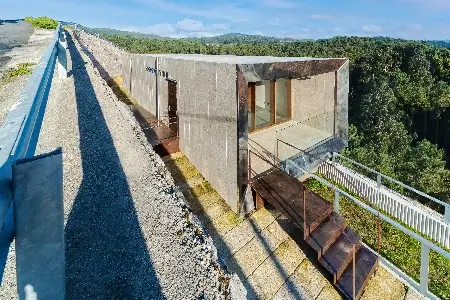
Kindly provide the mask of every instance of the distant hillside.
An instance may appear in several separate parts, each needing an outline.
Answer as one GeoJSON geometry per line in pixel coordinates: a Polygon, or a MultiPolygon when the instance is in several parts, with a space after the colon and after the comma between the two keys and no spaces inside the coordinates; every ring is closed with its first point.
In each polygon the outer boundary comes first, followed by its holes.
{"type": "Polygon", "coordinates": [[[445,40],[441,41],[426,41],[431,44],[439,47],[450,48],[450,40],[445,40]]]}
{"type": "Polygon", "coordinates": [[[100,34],[105,34],[123,36],[129,36],[137,38],[165,38],[160,36],[152,34],[148,34],[137,32],[133,32],[120,30],[108,28],[90,28],[90,30],[94,31],[100,34]]]}
{"type": "Polygon", "coordinates": [[[199,41],[206,44],[262,44],[271,43],[288,42],[292,42],[296,39],[288,38],[282,38],[272,37],[257,35],[250,35],[238,33],[229,33],[221,35],[212,37],[190,38],[186,38],[189,40],[199,41]]]}
{"type": "MultiPolygon", "coordinates": [[[[257,35],[250,35],[238,33],[230,33],[211,37],[187,38],[182,38],[179,40],[184,40],[196,42],[200,42],[206,44],[265,44],[269,43],[290,42],[296,41],[295,39],[289,38],[282,38],[272,37],[257,35]]],[[[93,31],[105,35],[128,36],[136,38],[163,39],[167,39],[170,37],[165,37],[157,35],[137,32],[133,32],[121,30],[106,28],[89,28],[93,31]]]]}

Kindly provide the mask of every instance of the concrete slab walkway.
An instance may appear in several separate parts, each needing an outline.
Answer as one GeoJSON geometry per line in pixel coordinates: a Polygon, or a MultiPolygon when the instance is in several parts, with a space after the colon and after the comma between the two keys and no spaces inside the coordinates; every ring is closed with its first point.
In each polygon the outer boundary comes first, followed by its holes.
{"type": "MultiPolygon", "coordinates": [[[[225,202],[201,175],[183,154],[181,152],[162,158],[174,178],[175,183],[184,194],[194,213],[201,221],[206,231],[212,238],[219,253],[219,257],[228,270],[237,274],[247,288],[247,299],[343,299],[325,277],[320,269],[310,257],[310,250],[308,245],[302,241],[302,235],[300,230],[291,224],[289,220],[276,211],[269,208],[260,209],[246,218],[240,218],[227,206],[225,202]]],[[[366,300],[377,299],[422,299],[417,293],[411,290],[392,274],[380,266],[376,274],[370,281],[362,298],[366,300]]]]}

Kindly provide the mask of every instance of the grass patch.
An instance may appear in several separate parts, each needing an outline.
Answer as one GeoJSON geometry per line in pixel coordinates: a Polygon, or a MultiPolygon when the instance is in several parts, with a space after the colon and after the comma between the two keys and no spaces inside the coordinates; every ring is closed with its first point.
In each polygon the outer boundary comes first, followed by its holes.
{"type": "Polygon", "coordinates": [[[37,28],[48,29],[56,29],[58,25],[58,21],[55,20],[51,18],[43,16],[44,17],[38,17],[34,18],[30,16],[26,17],[25,16],[25,21],[30,23],[33,27],[37,28]]]}
{"type": "MultiPolygon", "coordinates": [[[[381,245],[380,254],[416,281],[420,282],[420,266],[421,244],[413,238],[397,229],[388,223],[381,221],[381,245]]],[[[365,243],[375,250],[378,248],[377,231],[378,218],[374,215],[362,208],[346,197],[341,195],[340,198],[340,213],[347,221],[349,227],[360,235],[365,243]]],[[[429,290],[442,299],[450,300],[450,260],[431,250],[430,255],[429,286],[429,290]]],[[[331,202],[334,198],[332,190],[314,179],[311,178],[306,181],[306,185],[312,190],[331,202]]],[[[364,202],[364,200],[345,189],[339,186],[342,189],[364,202]]]]}
{"type": "Polygon", "coordinates": [[[2,77],[3,82],[6,83],[13,81],[16,78],[20,76],[27,75],[32,73],[32,67],[36,64],[32,63],[19,63],[17,67],[8,69],[6,72],[2,77]]]}

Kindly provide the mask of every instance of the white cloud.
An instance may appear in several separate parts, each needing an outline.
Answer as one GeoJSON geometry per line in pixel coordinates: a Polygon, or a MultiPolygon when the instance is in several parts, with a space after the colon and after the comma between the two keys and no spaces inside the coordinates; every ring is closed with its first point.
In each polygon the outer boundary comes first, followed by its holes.
{"type": "MultiPolygon", "coordinates": [[[[193,4],[186,6],[167,0],[133,0],[146,5],[153,11],[156,10],[163,10],[185,15],[196,16],[213,19],[228,20],[234,22],[241,22],[246,19],[250,15],[252,11],[247,9],[242,8],[232,3],[216,4],[218,3],[210,4],[203,4],[199,5],[193,4]]],[[[276,0],[268,0],[272,2],[276,0]]]]}
{"type": "Polygon", "coordinates": [[[309,17],[312,19],[325,21],[326,19],[327,21],[331,20],[335,20],[336,18],[335,16],[327,14],[314,14],[309,17]]]}
{"type": "Polygon", "coordinates": [[[213,29],[226,30],[229,28],[224,24],[213,24],[208,28],[213,29]]]}
{"type": "Polygon", "coordinates": [[[412,23],[411,24],[407,24],[404,26],[408,29],[413,30],[420,30],[424,27],[420,24],[416,23],[412,23]]]}
{"type": "Polygon", "coordinates": [[[176,33],[176,28],[171,24],[163,23],[165,24],[156,24],[151,26],[145,27],[141,27],[131,26],[123,28],[121,30],[133,32],[139,32],[143,33],[159,35],[164,36],[169,36],[176,33]]]}
{"type": "Polygon", "coordinates": [[[362,30],[365,32],[370,33],[378,33],[382,32],[382,28],[378,27],[380,26],[372,25],[364,25],[366,26],[362,26],[362,30]]]}
{"type": "Polygon", "coordinates": [[[132,27],[134,26],[123,28],[122,30],[152,34],[177,38],[186,37],[194,37],[213,36],[222,34],[224,30],[227,30],[227,26],[224,24],[213,24],[209,26],[204,25],[201,21],[186,18],[181,20],[174,24],[170,24],[166,23],[158,24],[146,27],[132,27]]]}
{"type": "Polygon", "coordinates": [[[290,9],[298,6],[298,3],[294,1],[288,0],[264,0],[263,3],[267,6],[279,8],[290,9]]]}
{"type": "Polygon", "coordinates": [[[205,27],[201,21],[194,20],[192,19],[186,18],[182,20],[177,22],[175,26],[179,29],[184,31],[197,32],[204,31],[205,29],[205,27]]]}

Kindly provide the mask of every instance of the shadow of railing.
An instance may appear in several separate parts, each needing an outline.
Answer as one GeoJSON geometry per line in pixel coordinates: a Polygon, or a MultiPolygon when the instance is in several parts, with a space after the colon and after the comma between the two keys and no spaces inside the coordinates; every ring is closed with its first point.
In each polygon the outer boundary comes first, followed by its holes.
{"type": "Polygon", "coordinates": [[[87,299],[110,298],[119,299],[138,298],[165,299],[157,277],[142,233],[129,186],[116,149],[88,74],[82,57],[75,45],[70,34],[66,32],[72,64],[78,119],[83,178],[65,227],[66,255],[66,295],[68,299],[87,299]]]}

